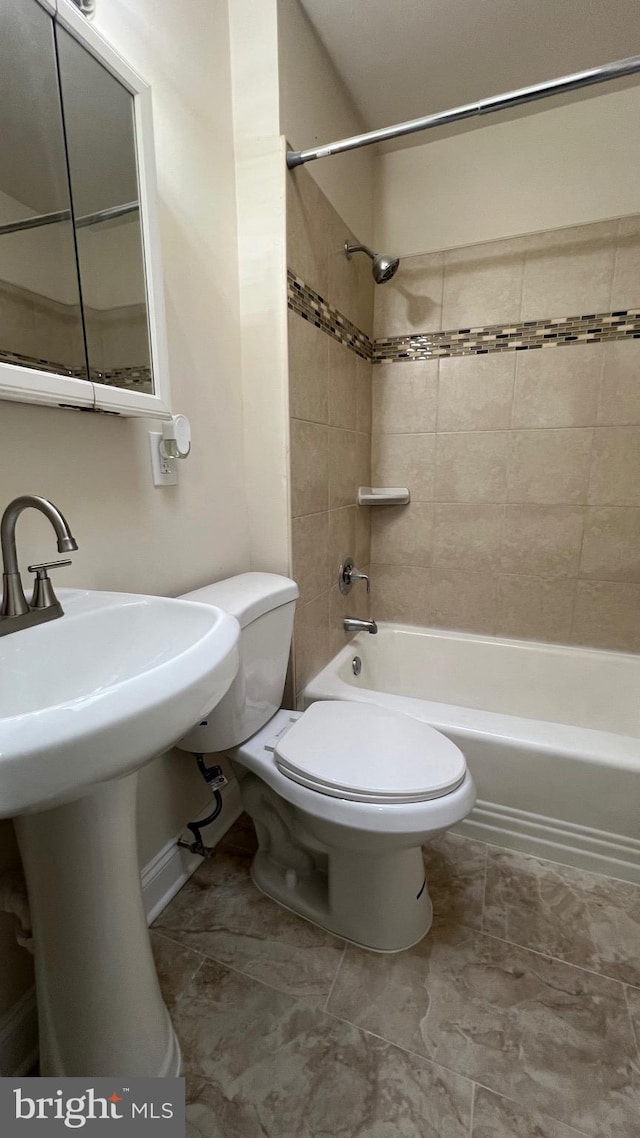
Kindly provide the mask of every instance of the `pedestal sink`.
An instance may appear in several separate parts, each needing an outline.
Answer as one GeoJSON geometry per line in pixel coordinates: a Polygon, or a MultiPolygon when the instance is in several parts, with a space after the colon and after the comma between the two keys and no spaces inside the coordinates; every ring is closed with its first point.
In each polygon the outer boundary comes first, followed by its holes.
{"type": "Polygon", "coordinates": [[[238,623],[219,609],[191,602],[130,594],[60,590],[64,617],[0,639],[0,817],[14,818],[27,881],[33,923],[42,1074],[61,1076],[170,1076],[180,1072],[180,1050],[160,994],[146,926],[136,848],[135,809],[137,769],[179,739],[227,691],[238,668],[238,623]]]}

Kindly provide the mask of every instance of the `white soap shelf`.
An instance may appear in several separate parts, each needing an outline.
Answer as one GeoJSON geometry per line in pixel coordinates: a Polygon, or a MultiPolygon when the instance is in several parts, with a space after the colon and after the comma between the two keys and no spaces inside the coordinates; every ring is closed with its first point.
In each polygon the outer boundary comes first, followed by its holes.
{"type": "Polygon", "coordinates": [[[360,506],[393,505],[407,505],[410,501],[410,490],[404,487],[359,487],[357,495],[357,504],[360,506]]]}

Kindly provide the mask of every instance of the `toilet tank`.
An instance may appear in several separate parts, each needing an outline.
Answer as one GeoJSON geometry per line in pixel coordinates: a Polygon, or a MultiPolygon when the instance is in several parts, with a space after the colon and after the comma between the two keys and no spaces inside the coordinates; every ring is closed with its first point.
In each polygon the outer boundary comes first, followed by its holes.
{"type": "Polygon", "coordinates": [[[208,715],[175,745],[182,749],[197,753],[226,750],[245,741],[267,723],[281,706],[292,635],[295,603],[299,594],[297,585],[290,578],[270,573],[250,572],[226,579],[183,595],[183,599],[217,606],[237,619],[241,629],[239,644],[240,664],[238,673],[226,695],[208,715]]]}

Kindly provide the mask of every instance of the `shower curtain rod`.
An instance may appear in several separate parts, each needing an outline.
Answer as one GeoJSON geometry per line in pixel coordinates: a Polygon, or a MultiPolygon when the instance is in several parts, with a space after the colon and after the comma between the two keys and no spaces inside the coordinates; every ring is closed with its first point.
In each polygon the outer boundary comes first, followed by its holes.
{"type": "Polygon", "coordinates": [[[291,169],[307,162],[454,122],[516,106],[640,72],[640,56],[634,56],[624,60],[604,65],[546,82],[530,86],[424,117],[407,121],[397,125],[365,133],[313,148],[287,152],[287,167],[291,169]]]}
{"type": "MultiPolygon", "coordinates": [[[[62,210],[47,214],[37,215],[28,219],[0,225],[0,236],[32,229],[63,221],[71,221],[71,210],[62,210]]],[[[132,212],[139,208],[139,202],[132,202],[107,208],[97,212],[76,218],[76,228],[88,227],[100,221],[114,219],[132,212]]]]}

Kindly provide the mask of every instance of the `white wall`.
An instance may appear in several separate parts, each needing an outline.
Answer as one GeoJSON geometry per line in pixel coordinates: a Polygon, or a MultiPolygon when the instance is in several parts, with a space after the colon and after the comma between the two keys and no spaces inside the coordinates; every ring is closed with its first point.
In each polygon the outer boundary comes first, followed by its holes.
{"type": "Polygon", "coordinates": [[[640,212],[640,87],[602,95],[505,123],[489,125],[444,139],[379,155],[376,161],[376,201],[375,244],[398,255],[417,254],[640,212]]]}
{"type": "MultiPolygon", "coordinates": [[[[346,88],[297,0],[278,0],[278,25],[280,68],[280,111],[281,131],[294,149],[305,149],[363,132],[365,126],[346,88]]],[[[370,243],[373,239],[373,152],[369,149],[361,149],[347,154],[308,163],[306,167],[348,226],[363,242],[370,243]]]]}
{"type": "MultiPolygon", "coordinates": [[[[0,403],[0,481],[3,504],[25,491],[50,497],[67,516],[80,547],[70,568],[56,578],[69,585],[174,595],[249,567],[249,536],[244,485],[236,215],[227,0],[194,0],[183,6],[172,0],[101,0],[95,24],[152,86],[154,111],[171,382],[175,409],[188,414],[193,428],[193,453],[180,467],[180,486],[162,490],[151,485],[146,423],[9,403],[0,403]]],[[[187,756],[169,756],[156,761],[140,773],[140,848],[143,862],[207,800],[208,793],[187,756]]],[[[18,522],[20,566],[56,555],[50,526],[32,511],[18,522]]],[[[18,997],[22,980],[4,972],[0,982],[0,1008],[18,997]]]]}

